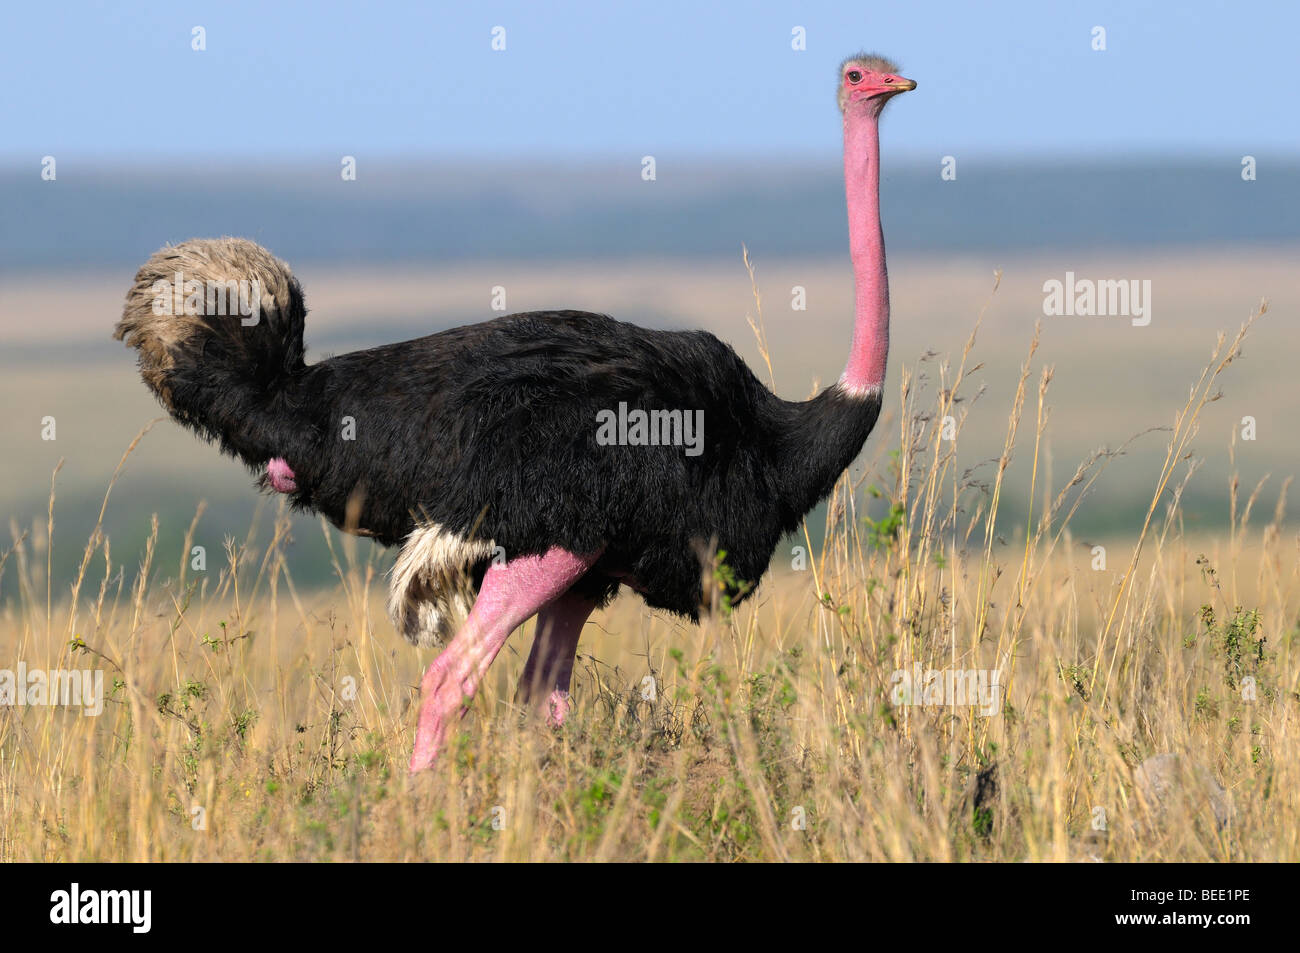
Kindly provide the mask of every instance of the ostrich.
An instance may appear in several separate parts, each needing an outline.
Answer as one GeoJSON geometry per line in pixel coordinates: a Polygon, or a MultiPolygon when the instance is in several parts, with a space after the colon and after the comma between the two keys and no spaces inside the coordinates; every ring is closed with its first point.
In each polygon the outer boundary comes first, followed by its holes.
{"type": "Polygon", "coordinates": [[[114,337],[137,349],[141,377],[175,419],[260,473],[259,486],[287,494],[293,508],[319,512],[339,527],[401,549],[391,573],[388,611],[397,631],[418,647],[447,644],[423,675],[411,772],[430,767],[510,633],[536,614],[536,637],[519,682],[518,698],[558,725],[570,710],[569,688],[579,635],[590,614],[626,585],[649,605],[697,621],[705,602],[704,570],[725,550],[728,596],[739,603],[764,574],[779,540],[826,496],[863,446],[880,413],[888,343],[889,299],[879,204],[879,116],[889,98],[916,85],[880,56],[858,55],[843,62],[838,74],[851,257],[856,285],[855,319],[847,365],[836,383],[805,403],[782,400],[763,385],[733,349],[708,332],[649,330],[599,314],[568,310],[522,313],[306,364],[303,337],[306,310],[301,287],[284,263],[253,242],[238,239],[192,240],[157,251],[137,273],[114,337]],[[249,314],[222,314],[212,294],[241,282],[257,289],[249,314]],[[684,446],[679,431],[693,420],[704,423],[698,447],[684,446]]]}

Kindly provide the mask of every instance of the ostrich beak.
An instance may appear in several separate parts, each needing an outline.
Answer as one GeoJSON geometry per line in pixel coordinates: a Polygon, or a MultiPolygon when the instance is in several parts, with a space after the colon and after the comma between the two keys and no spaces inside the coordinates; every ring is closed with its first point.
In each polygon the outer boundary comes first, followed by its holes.
{"type": "Polygon", "coordinates": [[[917,87],[917,83],[913,80],[902,77],[894,77],[895,81],[891,86],[891,89],[900,92],[913,90],[917,87]]]}

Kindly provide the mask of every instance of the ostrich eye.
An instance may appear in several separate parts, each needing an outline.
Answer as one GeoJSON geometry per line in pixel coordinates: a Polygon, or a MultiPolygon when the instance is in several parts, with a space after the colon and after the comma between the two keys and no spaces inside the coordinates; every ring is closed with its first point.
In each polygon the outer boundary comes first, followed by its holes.
{"type": "Polygon", "coordinates": [[[846,73],[846,77],[851,83],[856,84],[862,80],[863,76],[862,72],[857,70],[851,70],[846,73]]]}

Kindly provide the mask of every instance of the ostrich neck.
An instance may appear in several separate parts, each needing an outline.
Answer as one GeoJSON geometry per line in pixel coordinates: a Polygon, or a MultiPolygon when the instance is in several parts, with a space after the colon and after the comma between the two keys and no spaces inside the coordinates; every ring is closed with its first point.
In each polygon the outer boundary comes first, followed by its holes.
{"type": "Polygon", "coordinates": [[[883,240],[879,211],[879,146],[877,117],[868,110],[851,106],[844,121],[844,155],[851,258],[855,276],[855,321],[849,359],[839,382],[806,402],[782,403],[776,416],[779,433],[777,465],[791,527],[831,492],[837,480],[861,450],[880,413],[888,343],[889,302],[883,240]]]}
{"type": "Polygon", "coordinates": [[[841,390],[856,396],[881,389],[884,379],[888,347],[889,301],[885,255],[879,204],[879,142],[878,115],[850,106],[844,117],[844,154],[846,195],[849,223],[850,252],[855,278],[855,320],[849,359],[840,380],[841,390]]]}

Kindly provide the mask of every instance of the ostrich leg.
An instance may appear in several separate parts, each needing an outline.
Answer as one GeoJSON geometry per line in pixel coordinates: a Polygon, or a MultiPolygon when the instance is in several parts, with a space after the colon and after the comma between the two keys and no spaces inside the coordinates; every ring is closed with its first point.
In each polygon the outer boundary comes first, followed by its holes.
{"type": "Polygon", "coordinates": [[[492,564],[486,572],[477,599],[463,627],[439,657],[428,667],[421,684],[422,700],[410,770],[414,772],[430,767],[438,756],[454,718],[463,715],[484,674],[512,632],[544,606],[563,594],[594,564],[600,552],[582,556],[557,548],[538,556],[521,557],[503,564],[492,564]]]}
{"type": "Polygon", "coordinates": [[[534,643],[517,687],[516,701],[531,705],[540,692],[548,692],[543,710],[552,726],[558,726],[563,723],[570,709],[569,689],[577,647],[582,628],[595,607],[595,602],[570,590],[544,607],[538,613],[534,643]]]}

